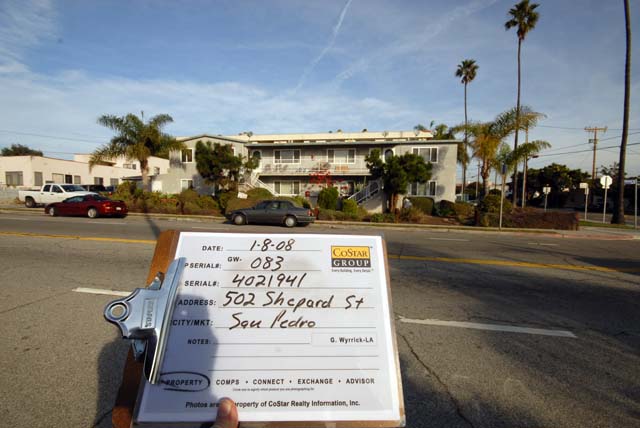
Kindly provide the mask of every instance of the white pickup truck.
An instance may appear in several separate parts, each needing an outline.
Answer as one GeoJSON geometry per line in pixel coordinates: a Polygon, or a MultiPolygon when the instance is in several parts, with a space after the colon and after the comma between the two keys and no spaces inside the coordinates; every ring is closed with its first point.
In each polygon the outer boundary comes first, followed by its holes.
{"type": "Polygon", "coordinates": [[[44,184],[40,190],[22,190],[18,192],[18,197],[21,202],[24,202],[26,207],[31,208],[35,207],[38,205],[44,205],[55,202],[60,202],[67,198],[74,196],[90,194],[96,193],[87,191],[82,187],[78,185],[68,184],[44,184]]]}

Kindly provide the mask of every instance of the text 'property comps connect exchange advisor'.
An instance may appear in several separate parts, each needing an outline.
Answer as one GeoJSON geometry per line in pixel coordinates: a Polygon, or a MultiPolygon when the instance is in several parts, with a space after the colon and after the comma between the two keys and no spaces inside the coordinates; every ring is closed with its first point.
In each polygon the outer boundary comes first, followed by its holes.
{"type": "Polygon", "coordinates": [[[160,385],[145,384],[137,411],[137,422],[200,422],[215,419],[217,401],[222,397],[232,398],[238,403],[240,420],[246,422],[291,421],[387,421],[379,425],[404,424],[402,394],[393,326],[390,314],[389,286],[382,238],[376,236],[195,233],[181,233],[175,256],[187,258],[173,314],[160,385]]]}

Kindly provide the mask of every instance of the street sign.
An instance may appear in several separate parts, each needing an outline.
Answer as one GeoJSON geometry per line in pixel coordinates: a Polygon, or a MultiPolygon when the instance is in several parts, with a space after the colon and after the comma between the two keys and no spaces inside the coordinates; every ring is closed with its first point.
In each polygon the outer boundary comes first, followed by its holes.
{"type": "Polygon", "coordinates": [[[582,189],[588,189],[589,186],[588,183],[584,182],[582,182],[579,184],[579,188],[582,189]]]}
{"type": "Polygon", "coordinates": [[[550,193],[551,189],[552,188],[548,186],[544,186],[543,188],[543,192],[545,195],[550,193]]]}
{"type": "Polygon", "coordinates": [[[612,179],[610,176],[606,175],[605,175],[600,178],[600,183],[604,189],[608,189],[612,183],[612,179]]]}

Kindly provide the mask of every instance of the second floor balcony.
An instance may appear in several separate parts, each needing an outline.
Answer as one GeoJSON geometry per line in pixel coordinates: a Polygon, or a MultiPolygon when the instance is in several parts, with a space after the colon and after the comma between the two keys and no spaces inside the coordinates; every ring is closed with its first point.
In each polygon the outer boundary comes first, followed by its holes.
{"type": "Polygon", "coordinates": [[[370,175],[369,170],[361,165],[355,164],[341,164],[319,163],[311,165],[307,164],[263,163],[254,171],[262,176],[281,176],[285,175],[292,176],[325,175],[342,176],[365,176],[370,175]]]}

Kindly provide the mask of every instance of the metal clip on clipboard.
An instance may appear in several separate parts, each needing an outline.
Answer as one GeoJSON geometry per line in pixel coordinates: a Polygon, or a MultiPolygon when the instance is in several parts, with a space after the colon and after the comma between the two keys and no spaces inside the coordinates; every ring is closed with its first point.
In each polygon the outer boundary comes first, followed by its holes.
{"type": "Polygon", "coordinates": [[[118,326],[122,332],[123,338],[131,339],[134,356],[136,360],[144,362],[144,373],[148,381],[152,384],[158,384],[160,377],[160,371],[165,353],[169,327],[174,309],[176,296],[186,259],[178,258],[171,263],[166,274],[158,273],[150,285],[146,288],[137,288],[127,297],[110,302],[105,308],[104,315],[106,320],[118,326]]]}

